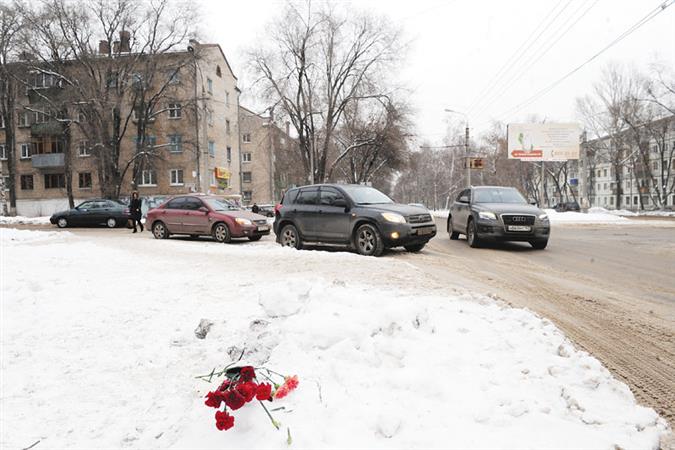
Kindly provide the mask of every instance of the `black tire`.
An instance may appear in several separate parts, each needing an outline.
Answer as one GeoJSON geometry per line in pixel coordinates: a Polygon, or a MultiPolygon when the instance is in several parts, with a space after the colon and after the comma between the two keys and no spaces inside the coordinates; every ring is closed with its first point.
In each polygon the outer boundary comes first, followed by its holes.
{"type": "Polygon", "coordinates": [[[157,239],[166,239],[169,237],[169,233],[167,228],[165,224],[160,221],[158,221],[153,224],[152,229],[153,236],[157,239]]]}
{"type": "Polygon", "coordinates": [[[476,225],[474,220],[470,219],[467,225],[467,241],[470,247],[475,248],[480,247],[480,239],[477,232],[476,225]]]}
{"type": "Polygon", "coordinates": [[[215,224],[212,230],[212,235],[214,239],[218,242],[223,243],[231,243],[231,234],[227,225],[223,221],[215,224]]]}
{"type": "Polygon", "coordinates": [[[258,241],[262,238],[262,235],[256,235],[254,236],[249,236],[248,239],[253,242],[258,241]]]}
{"type": "Polygon", "coordinates": [[[117,221],[115,218],[111,217],[110,217],[106,219],[106,226],[109,228],[113,228],[117,227],[117,221]]]}
{"type": "Polygon", "coordinates": [[[449,236],[450,240],[458,240],[459,236],[459,232],[454,231],[452,224],[451,216],[448,217],[447,225],[447,229],[449,236]]]}
{"type": "Polygon", "coordinates": [[[282,246],[295,248],[299,250],[302,248],[302,240],[299,233],[297,229],[294,225],[289,224],[284,226],[281,230],[280,237],[279,241],[282,246]]]}
{"type": "Polygon", "coordinates": [[[529,242],[531,246],[535,249],[542,250],[546,248],[548,243],[548,239],[544,240],[532,241],[529,242]]]}
{"type": "Polygon", "coordinates": [[[426,241],[425,243],[409,245],[403,247],[406,249],[406,251],[414,253],[420,252],[426,245],[426,241]]]}
{"type": "Polygon", "coordinates": [[[65,228],[69,226],[67,219],[64,217],[59,217],[57,220],[57,226],[60,228],[65,228]]]}
{"type": "Polygon", "coordinates": [[[380,232],[374,225],[368,224],[362,224],[356,231],[354,238],[355,247],[358,253],[365,256],[380,256],[384,250],[384,244],[380,232]]]}

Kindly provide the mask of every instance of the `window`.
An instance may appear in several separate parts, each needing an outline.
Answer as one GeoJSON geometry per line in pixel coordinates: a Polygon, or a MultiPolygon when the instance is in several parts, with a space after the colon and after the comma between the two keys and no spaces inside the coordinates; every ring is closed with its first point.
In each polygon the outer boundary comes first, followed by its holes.
{"type": "Polygon", "coordinates": [[[25,127],[30,126],[30,124],[28,112],[22,112],[18,114],[18,126],[21,127],[25,127]]]}
{"type": "Polygon", "coordinates": [[[132,74],[132,86],[137,89],[143,87],[144,79],[143,75],[140,73],[136,73],[132,74]]]}
{"type": "Polygon", "coordinates": [[[86,157],[91,155],[91,150],[89,146],[89,142],[85,140],[83,140],[78,142],[78,156],[82,157],[86,157]]]}
{"type": "Polygon", "coordinates": [[[227,162],[231,162],[232,158],[232,154],[231,147],[227,146],[226,149],[227,162]]]}
{"type": "Polygon", "coordinates": [[[242,141],[245,143],[250,143],[251,141],[251,135],[248,133],[242,135],[242,141]]]}
{"type": "Polygon", "coordinates": [[[207,110],[207,122],[209,126],[213,126],[213,113],[211,110],[207,110]]]}
{"type": "Polygon", "coordinates": [[[178,84],[180,81],[179,71],[177,68],[176,70],[172,70],[168,71],[168,77],[167,75],[168,80],[168,84],[178,84]]]}
{"type": "Polygon", "coordinates": [[[242,172],[242,182],[246,183],[250,183],[252,180],[252,174],[249,170],[248,172],[242,172]]]}
{"type": "Polygon", "coordinates": [[[601,170],[597,170],[597,177],[601,177],[601,170]]]}
{"type": "Polygon", "coordinates": [[[614,197],[610,197],[610,204],[613,205],[614,205],[614,197]]]}
{"type": "Polygon", "coordinates": [[[34,123],[38,124],[43,123],[45,123],[49,121],[49,113],[44,111],[35,111],[34,114],[34,123]]]}
{"type": "Polygon", "coordinates": [[[625,204],[628,206],[630,206],[630,198],[631,197],[627,196],[625,198],[625,204]]]}
{"type": "Polygon", "coordinates": [[[33,175],[21,175],[20,178],[20,184],[21,190],[34,190],[33,175]]]}
{"type": "Polygon", "coordinates": [[[219,78],[223,76],[222,75],[221,69],[219,65],[217,65],[216,70],[216,74],[219,78]]]}
{"type": "Polygon", "coordinates": [[[30,158],[32,153],[31,150],[31,144],[29,143],[22,143],[20,146],[21,153],[20,158],[22,159],[26,159],[30,158]]]}
{"type": "Polygon", "coordinates": [[[167,204],[166,209],[183,209],[184,205],[185,205],[186,199],[185,197],[179,197],[172,200],[167,204]]]}
{"type": "Polygon", "coordinates": [[[169,151],[172,153],[181,153],[182,151],[182,135],[170,135],[168,136],[169,146],[169,151]]]}
{"type": "Polygon", "coordinates": [[[332,206],[338,200],[344,200],[344,198],[337,190],[329,188],[322,188],[320,192],[320,205],[332,206]]]}
{"type": "MultiPolygon", "coordinates": [[[[156,136],[152,136],[146,135],[144,139],[144,144],[142,144],[146,147],[155,147],[157,142],[156,136]]],[[[135,136],[134,138],[134,142],[137,146],[138,145],[140,140],[139,136],[135,136]]]]}
{"type": "Polygon", "coordinates": [[[639,197],[635,196],[633,198],[633,204],[636,205],[638,204],[638,198],[639,197]]]}
{"type": "Polygon", "coordinates": [[[10,181],[10,177],[8,176],[4,176],[4,175],[2,176],[3,180],[4,190],[7,191],[9,191],[10,181]]]}
{"type": "Polygon", "coordinates": [[[65,188],[65,174],[61,173],[56,174],[44,174],[44,185],[45,189],[65,188]]]}
{"type": "Polygon", "coordinates": [[[653,170],[658,170],[659,168],[659,162],[657,161],[653,161],[653,162],[652,166],[653,170]]]}
{"type": "Polygon", "coordinates": [[[230,121],[228,120],[226,120],[226,133],[229,134],[231,133],[230,121]]]}
{"type": "Polygon", "coordinates": [[[295,202],[296,204],[311,205],[315,205],[318,200],[318,189],[305,189],[300,192],[297,197],[295,202]]]}
{"type": "Polygon", "coordinates": [[[215,174],[215,170],[210,172],[210,186],[217,186],[217,182],[215,174]]]}
{"type": "Polygon", "coordinates": [[[225,100],[226,106],[229,106],[230,102],[230,93],[227,91],[225,91],[225,100]]]}
{"type": "Polygon", "coordinates": [[[90,172],[82,172],[78,174],[78,185],[80,189],[91,189],[92,187],[92,177],[90,172]]]}
{"type": "Polygon", "coordinates": [[[604,169],[603,172],[603,176],[606,177],[607,177],[607,169],[604,169]]]}
{"type": "Polygon", "coordinates": [[[180,103],[169,103],[168,106],[169,118],[172,119],[180,119],[182,114],[181,105],[180,103]]]}
{"type": "Polygon", "coordinates": [[[39,72],[32,74],[31,80],[33,89],[45,88],[55,86],[59,84],[59,80],[57,76],[51,74],[39,72]]]}
{"type": "Polygon", "coordinates": [[[213,92],[213,81],[209,78],[207,78],[207,90],[209,94],[212,94],[213,92]]]}
{"type": "Polygon", "coordinates": [[[4,144],[0,144],[0,160],[6,160],[7,158],[6,146],[4,144]]]}
{"type": "Polygon", "coordinates": [[[107,74],[107,87],[110,88],[116,88],[118,84],[118,73],[116,72],[112,72],[107,74]]]}
{"type": "Polygon", "coordinates": [[[156,172],[153,170],[143,170],[141,174],[141,186],[155,186],[156,184],[156,172]]]}
{"type": "Polygon", "coordinates": [[[252,199],[252,191],[243,191],[242,193],[243,201],[246,202],[250,202],[252,199]]]}
{"type": "Polygon", "coordinates": [[[187,197],[186,199],[185,197],[185,202],[182,209],[191,210],[195,210],[195,211],[204,206],[204,205],[201,200],[195,197],[187,197]]]}
{"type": "Polygon", "coordinates": [[[183,173],[183,169],[171,169],[170,174],[170,184],[174,186],[181,186],[184,184],[183,173]]]}
{"type": "Polygon", "coordinates": [[[247,162],[251,162],[252,158],[252,154],[248,152],[242,154],[242,162],[249,163],[247,162]]]}
{"type": "Polygon", "coordinates": [[[209,141],[208,144],[208,153],[210,157],[215,157],[215,145],[214,141],[209,141]]]}

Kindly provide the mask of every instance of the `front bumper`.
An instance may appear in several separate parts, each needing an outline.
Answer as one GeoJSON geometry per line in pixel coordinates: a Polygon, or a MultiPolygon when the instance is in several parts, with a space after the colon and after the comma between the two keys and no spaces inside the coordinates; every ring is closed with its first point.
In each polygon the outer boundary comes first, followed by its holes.
{"type": "Polygon", "coordinates": [[[270,234],[271,225],[250,225],[242,226],[244,225],[239,225],[237,230],[232,230],[232,237],[242,237],[261,236],[265,236],[270,234]]]}
{"type": "Polygon", "coordinates": [[[550,224],[538,222],[530,226],[530,231],[509,231],[506,225],[498,221],[484,220],[477,220],[477,235],[480,239],[500,241],[536,241],[547,240],[550,235],[550,224]]]}
{"type": "Polygon", "coordinates": [[[389,248],[393,247],[426,243],[436,235],[437,231],[435,223],[431,222],[416,224],[405,223],[405,224],[385,222],[380,224],[380,228],[385,246],[389,248]]]}

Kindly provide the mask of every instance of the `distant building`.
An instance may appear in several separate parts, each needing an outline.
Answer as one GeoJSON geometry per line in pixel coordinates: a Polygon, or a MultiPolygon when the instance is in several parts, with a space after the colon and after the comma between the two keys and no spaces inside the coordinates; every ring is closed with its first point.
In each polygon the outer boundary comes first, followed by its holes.
{"type": "MultiPolygon", "coordinates": [[[[144,143],[157,151],[157,156],[146,162],[138,171],[136,188],[142,198],[155,198],[191,192],[206,192],[239,198],[241,190],[239,173],[240,161],[238,113],[239,91],[236,78],[220,46],[191,41],[188,49],[158,56],[165,71],[159,70],[154,76],[169,77],[165,97],[148,126],[144,138],[144,143]],[[172,61],[188,58],[191,63],[175,66],[172,61]],[[170,67],[182,67],[175,71],[170,67]]],[[[76,203],[87,198],[104,196],[99,174],[101,160],[107,156],[98,150],[95,142],[88,141],[80,126],[71,126],[68,134],[64,133],[64,121],[58,119],[69,116],[86,122],[87,116],[70,104],[65,111],[47,111],[43,96],[60,95],[68,89],[55,78],[34,69],[24,75],[28,83],[26,88],[17,90],[15,123],[0,123],[0,155],[6,191],[10,182],[6,162],[9,152],[14,152],[15,172],[16,214],[30,216],[49,215],[68,206],[66,185],[69,181],[76,203]],[[15,149],[5,147],[5,127],[13,127],[16,138],[15,149]]],[[[124,116],[133,113],[120,149],[122,161],[131,161],[137,151],[136,112],[131,93],[121,107],[124,116]]],[[[125,174],[119,189],[121,197],[128,197],[134,188],[131,168],[125,174]]],[[[105,64],[107,56],[101,56],[101,64],[105,64]]],[[[108,83],[119,83],[117,77],[108,83]]]]}
{"type": "Polygon", "coordinates": [[[289,136],[288,124],[284,131],[274,123],[273,117],[258,114],[240,105],[239,116],[241,139],[241,187],[244,204],[273,204],[279,201],[284,191],[290,187],[304,183],[302,164],[296,147],[297,141],[289,136]]]}

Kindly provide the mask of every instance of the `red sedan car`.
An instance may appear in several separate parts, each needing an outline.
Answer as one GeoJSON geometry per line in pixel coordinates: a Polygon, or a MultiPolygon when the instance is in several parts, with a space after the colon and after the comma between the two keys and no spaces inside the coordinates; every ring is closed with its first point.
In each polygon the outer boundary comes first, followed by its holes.
{"type": "Polygon", "coordinates": [[[262,236],[270,234],[270,227],[266,217],[244,210],[232,203],[216,196],[198,195],[180,195],[172,198],[158,207],[148,211],[146,223],[156,239],[165,239],[174,234],[194,237],[210,235],[219,242],[229,242],[233,238],[241,238],[246,237],[252,241],[258,241],[262,236]]]}

